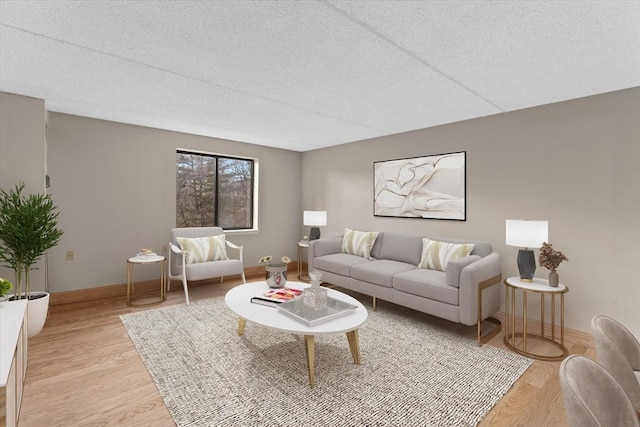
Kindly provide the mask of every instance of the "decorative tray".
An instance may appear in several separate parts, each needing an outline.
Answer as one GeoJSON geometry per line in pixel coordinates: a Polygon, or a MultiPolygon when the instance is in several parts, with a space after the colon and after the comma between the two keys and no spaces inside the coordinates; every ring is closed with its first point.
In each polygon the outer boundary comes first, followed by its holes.
{"type": "Polygon", "coordinates": [[[355,312],[356,305],[347,303],[331,297],[327,297],[327,307],[319,309],[312,308],[305,305],[302,297],[298,297],[290,301],[281,303],[277,306],[278,310],[308,326],[314,326],[355,312]]]}

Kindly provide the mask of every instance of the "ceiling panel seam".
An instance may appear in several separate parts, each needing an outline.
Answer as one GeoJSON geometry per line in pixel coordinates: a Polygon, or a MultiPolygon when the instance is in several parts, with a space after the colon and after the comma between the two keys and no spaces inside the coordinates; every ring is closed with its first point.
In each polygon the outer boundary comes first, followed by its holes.
{"type": "Polygon", "coordinates": [[[275,103],[306,112],[345,123],[362,127],[376,132],[389,133],[389,129],[381,129],[335,116],[282,101],[253,93],[200,78],[142,62],[86,46],[80,44],[59,39],[40,33],[35,32],[0,22],[0,26],[8,28],[52,41],[68,45],[123,61],[164,72],[177,76],[238,93],[251,97],[260,99],[275,103]]]}
{"type": "Polygon", "coordinates": [[[506,110],[495,103],[475,90],[471,88],[457,79],[449,75],[436,67],[409,49],[405,48],[395,41],[385,35],[369,24],[354,17],[345,11],[326,0],[320,0],[326,5],[350,21],[360,26],[375,36],[381,39],[393,47],[418,61],[422,64],[465,90],[498,110],[500,112],[504,113],[506,110]]]}

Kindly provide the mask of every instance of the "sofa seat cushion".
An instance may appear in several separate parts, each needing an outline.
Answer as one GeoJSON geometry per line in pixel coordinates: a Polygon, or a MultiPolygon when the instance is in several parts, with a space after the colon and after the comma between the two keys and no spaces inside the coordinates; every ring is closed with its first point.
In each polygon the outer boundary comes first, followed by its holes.
{"type": "Polygon", "coordinates": [[[354,265],[351,270],[351,277],[354,279],[390,288],[393,286],[393,278],[396,274],[415,269],[415,265],[397,261],[387,260],[375,260],[370,262],[354,265]]]}
{"type": "Polygon", "coordinates": [[[447,280],[446,273],[441,271],[426,269],[414,269],[412,270],[400,273],[394,276],[393,281],[393,287],[395,290],[430,299],[453,305],[459,305],[459,290],[447,284],[447,280]]]}
{"type": "Polygon", "coordinates": [[[188,281],[209,279],[213,277],[222,277],[232,275],[238,275],[242,273],[243,269],[243,263],[238,259],[227,259],[229,260],[224,260],[205,262],[187,265],[185,267],[186,276],[188,281]]]}
{"type": "Polygon", "coordinates": [[[364,263],[370,263],[371,261],[359,256],[341,253],[336,253],[332,254],[326,255],[320,257],[316,257],[313,262],[315,268],[326,271],[345,276],[351,276],[351,272],[352,266],[364,263]]]}

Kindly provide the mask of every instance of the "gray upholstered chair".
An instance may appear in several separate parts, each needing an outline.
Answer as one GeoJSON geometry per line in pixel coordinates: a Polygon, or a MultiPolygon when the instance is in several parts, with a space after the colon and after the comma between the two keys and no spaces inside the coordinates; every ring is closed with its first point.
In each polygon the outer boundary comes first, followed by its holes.
{"type": "Polygon", "coordinates": [[[598,315],[591,320],[591,328],[598,360],[600,364],[608,370],[627,393],[636,411],[640,412],[640,344],[633,334],[620,323],[609,317],[602,315],[598,315]]]}
{"type": "Polygon", "coordinates": [[[222,247],[234,249],[237,253],[237,258],[222,259],[218,260],[193,263],[189,263],[189,254],[187,249],[183,250],[182,246],[178,241],[179,238],[186,238],[190,239],[199,238],[206,238],[224,235],[223,229],[219,227],[192,227],[188,228],[175,228],[171,230],[170,250],[169,253],[168,266],[169,288],[171,280],[178,280],[182,281],[185,295],[186,304],[189,305],[189,300],[187,282],[216,278],[220,277],[222,281],[224,276],[237,275],[241,276],[243,283],[246,283],[243,262],[243,246],[239,246],[232,243],[225,239],[225,243],[222,247]]]}
{"type": "Polygon", "coordinates": [[[624,426],[635,427],[640,427],[638,416],[629,398],[622,387],[606,369],[596,362],[584,356],[578,355],[570,355],[561,364],[559,374],[561,388],[569,426],[574,427],[620,427],[624,426]]]}

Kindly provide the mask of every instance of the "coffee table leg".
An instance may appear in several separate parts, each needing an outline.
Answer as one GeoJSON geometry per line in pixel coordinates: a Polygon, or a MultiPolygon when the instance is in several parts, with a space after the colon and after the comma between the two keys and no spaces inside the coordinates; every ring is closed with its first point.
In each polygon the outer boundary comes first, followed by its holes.
{"type": "Polygon", "coordinates": [[[238,327],[237,331],[238,335],[243,335],[246,324],[246,320],[242,318],[239,318],[238,321],[238,327]]]}
{"type": "Polygon", "coordinates": [[[360,363],[359,335],[358,331],[357,329],[346,333],[347,338],[354,361],[355,364],[359,365],[360,363]]]}
{"type": "Polygon", "coordinates": [[[315,354],[314,335],[305,335],[305,347],[307,358],[309,379],[310,387],[312,388],[314,387],[315,371],[315,354]]]}

